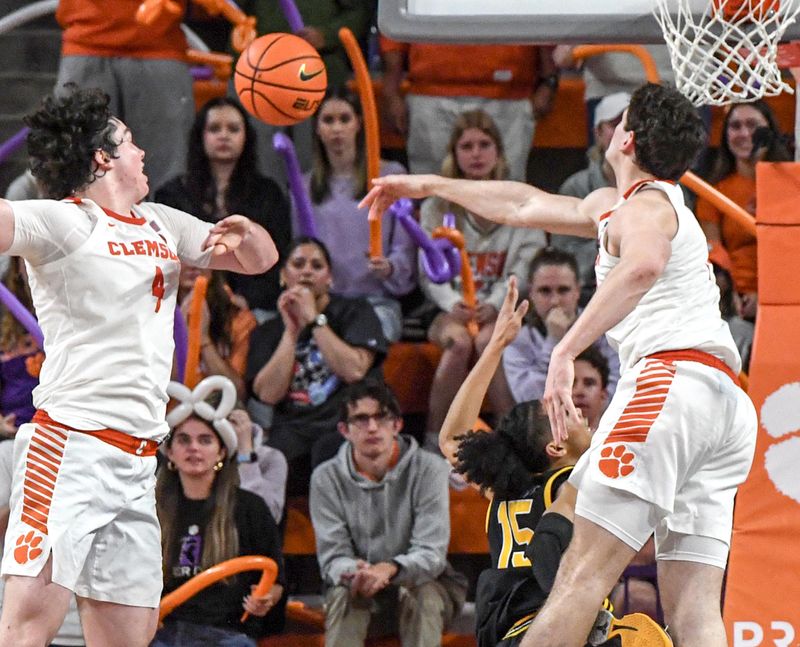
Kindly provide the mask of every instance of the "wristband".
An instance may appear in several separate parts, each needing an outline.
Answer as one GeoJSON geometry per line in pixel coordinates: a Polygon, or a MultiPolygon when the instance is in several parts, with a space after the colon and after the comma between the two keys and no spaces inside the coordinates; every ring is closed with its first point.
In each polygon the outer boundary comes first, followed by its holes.
{"type": "Polygon", "coordinates": [[[255,451],[251,451],[249,454],[245,453],[237,453],[237,463],[241,464],[244,463],[255,463],[257,460],[257,455],[255,451]]]}

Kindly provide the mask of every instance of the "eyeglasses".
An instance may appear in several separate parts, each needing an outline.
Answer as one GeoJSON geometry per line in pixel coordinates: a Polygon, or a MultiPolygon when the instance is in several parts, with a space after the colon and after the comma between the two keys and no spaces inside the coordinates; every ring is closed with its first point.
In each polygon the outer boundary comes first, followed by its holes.
{"type": "Polygon", "coordinates": [[[383,412],[384,413],[366,414],[358,414],[351,416],[347,419],[347,423],[361,429],[367,429],[371,421],[375,421],[378,426],[387,425],[394,421],[395,417],[391,413],[383,412]]]}

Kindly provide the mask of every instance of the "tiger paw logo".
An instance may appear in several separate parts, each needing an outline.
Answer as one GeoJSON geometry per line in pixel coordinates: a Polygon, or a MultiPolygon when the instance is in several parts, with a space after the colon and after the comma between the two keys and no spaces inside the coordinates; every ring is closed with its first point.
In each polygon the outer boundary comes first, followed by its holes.
{"type": "Polygon", "coordinates": [[[628,476],[634,472],[635,467],[632,463],[635,458],[635,454],[628,449],[624,444],[602,447],[598,467],[603,474],[609,478],[615,479],[628,476]]]}
{"type": "Polygon", "coordinates": [[[771,445],[764,454],[765,466],[767,474],[777,490],[786,496],[800,503],[800,481],[797,477],[797,466],[800,459],[800,410],[800,381],[782,385],[765,399],[760,412],[761,424],[771,438],[779,441],[771,445]]]}
{"type": "Polygon", "coordinates": [[[14,557],[18,564],[25,564],[29,561],[34,560],[40,556],[43,551],[39,546],[43,540],[42,536],[36,535],[34,531],[29,531],[27,534],[23,533],[16,539],[16,547],[14,551],[14,557]]]}

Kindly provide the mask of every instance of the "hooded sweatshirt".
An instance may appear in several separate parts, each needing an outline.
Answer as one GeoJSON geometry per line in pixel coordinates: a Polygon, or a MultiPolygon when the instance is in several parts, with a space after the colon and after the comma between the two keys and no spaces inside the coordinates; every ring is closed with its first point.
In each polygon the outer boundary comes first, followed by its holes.
{"type": "Polygon", "coordinates": [[[373,481],[359,473],[354,463],[351,442],[344,443],[335,457],[318,466],[312,476],[310,490],[310,511],[317,542],[317,554],[323,581],[328,585],[338,585],[343,574],[356,572],[357,559],[373,563],[395,560],[401,567],[392,584],[411,587],[436,579],[445,570],[450,531],[448,480],[449,467],[444,459],[420,448],[412,437],[399,436],[400,456],[396,465],[390,469],[381,481],[373,481]]]}

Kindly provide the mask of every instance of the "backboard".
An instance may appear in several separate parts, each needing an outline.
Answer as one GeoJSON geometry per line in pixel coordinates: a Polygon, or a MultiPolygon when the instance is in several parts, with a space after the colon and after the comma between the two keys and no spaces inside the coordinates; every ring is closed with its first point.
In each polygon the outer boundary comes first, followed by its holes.
{"type": "MultiPolygon", "coordinates": [[[[397,40],[413,42],[472,43],[629,43],[656,44],[664,42],[661,30],[652,12],[656,0],[379,0],[378,23],[382,33],[397,40]]],[[[789,27],[784,40],[800,40],[800,22],[789,27]]],[[[701,15],[711,0],[691,0],[692,10],[701,15]]]]}

